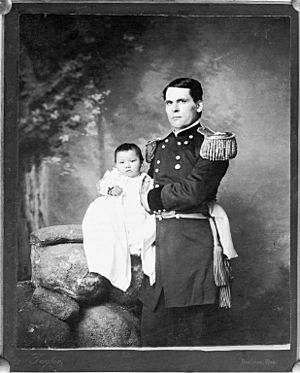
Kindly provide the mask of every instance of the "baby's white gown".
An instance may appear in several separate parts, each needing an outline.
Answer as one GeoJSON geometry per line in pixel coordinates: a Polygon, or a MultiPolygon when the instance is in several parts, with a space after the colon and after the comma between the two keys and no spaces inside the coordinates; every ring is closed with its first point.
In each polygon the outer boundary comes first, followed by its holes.
{"type": "Polygon", "coordinates": [[[129,287],[131,280],[131,261],[130,254],[141,255],[143,272],[149,276],[151,286],[155,281],[155,216],[147,213],[142,206],[140,202],[140,191],[142,182],[145,177],[149,178],[148,174],[142,173],[138,177],[131,178],[119,174],[115,168],[111,171],[107,171],[100,186],[100,190],[107,190],[108,185],[119,185],[123,190],[122,196],[116,197],[104,195],[97,198],[90,204],[85,214],[82,225],[84,250],[90,272],[96,272],[107,278],[113,285],[124,291],[129,287]]]}

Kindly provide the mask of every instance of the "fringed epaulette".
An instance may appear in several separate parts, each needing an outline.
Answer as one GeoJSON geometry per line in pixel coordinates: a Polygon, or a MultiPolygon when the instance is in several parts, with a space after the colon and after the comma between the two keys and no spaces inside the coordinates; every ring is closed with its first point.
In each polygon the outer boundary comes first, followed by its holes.
{"type": "Polygon", "coordinates": [[[237,144],[235,134],[230,132],[215,132],[210,129],[206,128],[201,128],[201,127],[196,130],[204,136],[204,140],[201,147],[200,152],[200,156],[205,159],[213,161],[223,161],[228,160],[234,158],[237,154],[237,144]]]}
{"type": "Polygon", "coordinates": [[[155,153],[157,146],[158,142],[162,140],[160,138],[156,138],[148,141],[145,146],[145,158],[147,163],[151,163],[155,155],[155,153]]]}

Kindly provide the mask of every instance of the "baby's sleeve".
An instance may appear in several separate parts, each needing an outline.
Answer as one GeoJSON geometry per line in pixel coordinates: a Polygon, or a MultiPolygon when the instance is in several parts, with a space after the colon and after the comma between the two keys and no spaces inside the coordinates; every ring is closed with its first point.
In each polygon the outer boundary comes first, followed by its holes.
{"type": "Polygon", "coordinates": [[[102,195],[107,196],[110,189],[111,188],[116,185],[116,181],[115,178],[116,178],[113,171],[107,170],[104,175],[96,184],[96,188],[98,193],[102,195]]]}

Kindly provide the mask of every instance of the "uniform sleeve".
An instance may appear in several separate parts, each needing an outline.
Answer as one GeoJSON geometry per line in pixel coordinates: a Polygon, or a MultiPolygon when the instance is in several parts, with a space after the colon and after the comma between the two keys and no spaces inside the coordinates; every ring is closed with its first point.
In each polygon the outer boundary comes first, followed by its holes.
{"type": "Polygon", "coordinates": [[[152,190],[148,196],[148,201],[150,208],[154,211],[161,210],[163,209],[180,211],[198,206],[207,201],[214,199],[221,180],[225,174],[228,167],[228,161],[211,161],[200,158],[195,166],[187,177],[179,182],[167,184],[162,187],[152,190]]]}
{"type": "Polygon", "coordinates": [[[149,170],[148,171],[148,175],[152,178],[153,178],[154,170],[154,163],[153,160],[150,164],[149,170]]]}

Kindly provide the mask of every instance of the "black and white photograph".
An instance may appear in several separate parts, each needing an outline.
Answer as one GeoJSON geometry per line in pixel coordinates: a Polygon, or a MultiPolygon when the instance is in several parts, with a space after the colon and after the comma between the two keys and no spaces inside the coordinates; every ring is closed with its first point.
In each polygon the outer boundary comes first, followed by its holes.
{"type": "Polygon", "coordinates": [[[4,16],[3,113],[3,278],[3,358],[9,362],[12,371],[290,371],[297,360],[297,327],[298,111],[298,12],[291,2],[268,5],[197,2],[70,2],[20,2],[4,16]]]}

